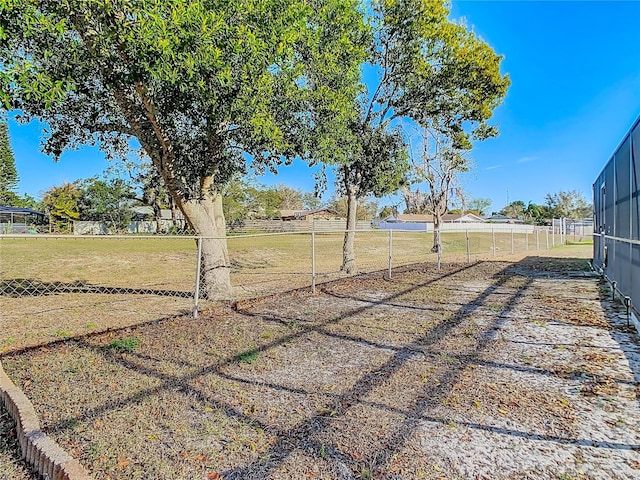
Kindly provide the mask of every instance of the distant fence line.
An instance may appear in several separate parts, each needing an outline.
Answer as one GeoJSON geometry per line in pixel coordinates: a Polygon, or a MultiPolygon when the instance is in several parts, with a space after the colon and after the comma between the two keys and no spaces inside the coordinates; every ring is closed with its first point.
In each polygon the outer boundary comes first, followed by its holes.
{"type": "MultiPolygon", "coordinates": [[[[138,295],[157,295],[178,298],[195,298],[198,261],[194,239],[201,243],[202,237],[191,236],[61,235],[34,235],[0,235],[0,241],[3,257],[0,267],[0,297],[45,296],[53,293],[138,295]]],[[[232,279],[238,298],[251,298],[292,288],[308,287],[344,275],[341,269],[344,230],[332,231],[314,230],[310,232],[276,232],[257,235],[234,235],[227,237],[232,279]]],[[[480,258],[494,258],[515,253],[547,249],[564,242],[565,237],[547,228],[511,225],[489,226],[485,224],[473,226],[485,228],[481,231],[443,228],[441,261],[469,261],[480,258]]],[[[357,273],[384,271],[390,277],[394,268],[415,263],[435,262],[437,257],[431,252],[432,232],[423,231],[375,230],[370,228],[357,231],[355,247],[357,273]]]]}
{"type": "MultiPolygon", "coordinates": [[[[335,231],[344,230],[346,221],[324,220],[318,220],[313,222],[304,220],[243,220],[227,224],[227,230],[231,233],[256,232],[274,233],[283,232],[335,231]]],[[[74,235],[102,235],[115,233],[104,222],[82,221],[74,221],[73,231],[74,235]]],[[[157,223],[153,221],[136,221],[130,223],[126,232],[132,234],[152,234],[157,232],[157,223]]],[[[367,230],[372,228],[370,221],[357,221],[356,230],[367,230]]],[[[168,231],[174,226],[170,220],[162,220],[161,228],[164,233],[168,231]]]]}
{"type": "MultiPolygon", "coordinates": [[[[227,225],[228,233],[237,234],[259,232],[270,233],[293,232],[339,232],[345,230],[345,220],[317,220],[313,221],[299,220],[245,220],[238,222],[234,222],[227,225]]],[[[520,224],[481,222],[442,223],[440,228],[442,232],[454,231],[461,232],[467,231],[474,232],[528,233],[532,234],[538,229],[547,228],[529,224],[520,224]]],[[[381,222],[377,223],[366,220],[356,222],[355,230],[389,230],[433,232],[433,224],[421,222],[381,222]]],[[[550,228],[558,234],[573,235],[575,241],[579,237],[591,237],[593,233],[593,225],[581,221],[554,219],[550,228]]],[[[78,235],[104,235],[116,233],[103,222],[75,221],[73,227],[73,234],[78,235]]],[[[135,234],[154,234],[157,230],[157,223],[152,221],[137,221],[130,224],[126,233],[135,234]]],[[[161,227],[163,232],[169,231],[172,225],[170,220],[163,220],[161,227]]],[[[23,228],[12,233],[28,233],[23,228]]]]}
{"type": "MultiPolygon", "coordinates": [[[[198,296],[198,276],[199,268],[198,246],[205,238],[192,235],[116,235],[4,234],[0,236],[0,311],[5,319],[27,329],[39,324],[28,341],[38,344],[105,328],[124,327],[162,318],[194,314],[217,305],[198,296]]],[[[350,276],[341,270],[344,231],[312,231],[303,232],[278,232],[228,235],[227,240],[230,273],[234,300],[243,301],[295,289],[306,288],[350,276]]],[[[540,227],[532,229],[505,225],[485,231],[463,231],[443,230],[441,255],[431,252],[433,236],[431,231],[380,230],[376,229],[358,230],[355,237],[355,270],[351,275],[379,273],[390,279],[402,268],[416,264],[437,266],[439,262],[460,263],[507,258],[512,254],[538,253],[567,241],[569,236],[556,229],[540,227]]],[[[0,353],[16,340],[0,333],[0,353]]]]}

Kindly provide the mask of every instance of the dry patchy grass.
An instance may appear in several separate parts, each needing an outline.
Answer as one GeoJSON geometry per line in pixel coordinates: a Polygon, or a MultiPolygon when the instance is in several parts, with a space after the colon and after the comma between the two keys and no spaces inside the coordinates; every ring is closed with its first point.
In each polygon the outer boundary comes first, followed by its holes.
{"type": "MultiPolygon", "coordinates": [[[[240,304],[236,309],[216,308],[202,314],[200,318],[176,317],[102,333],[98,332],[38,348],[3,355],[4,367],[33,401],[45,430],[93,471],[94,477],[117,479],[148,478],[228,478],[387,478],[457,478],[456,465],[426,452],[419,433],[425,424],[436,424],[451,432],[477,428],[570,440],[576,436],[576,399],[561,389],[541,389],[518,377],[519,372],[545,368],[550,378],[564,379],[547,365],[505,365],[510,346],[501,333],[506,321],[523,310],[543,316],[553,313],[574,326],[582,314],[589,325],[601,327],[594,319],[595,305],[562,314],[564,303],[548,301],[533,284],[540,272],[563,276],[583,261],[531,258],[515,266],[507,261],[444,265],[440,272],[427,263],[395,271],[391,281],[376,273],[326,284],[316,296],[300,290],[240,304]]],[[[603,375],[585,380],[582,391],[597,395],[616,393],[603,375]]],[[[585,364],[606,364],[611,359],[590,352],[582,356],[585,364]]]]}

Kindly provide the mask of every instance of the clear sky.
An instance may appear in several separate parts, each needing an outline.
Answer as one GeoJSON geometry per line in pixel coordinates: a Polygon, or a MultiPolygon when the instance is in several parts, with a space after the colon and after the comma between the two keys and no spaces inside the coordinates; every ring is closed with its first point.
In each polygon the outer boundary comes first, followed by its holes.
{"type": "MultiPolygon", "coordinates": [[[[640,1],[569,1],[478,1],[453,1],[452,18],[465,18],[465,23],[504,57],[503,72],[510,74],[512,84],[504,103],[495,111],[493,120],[499,127],[501,135],[476,145],[471,154],[475,168],[461,180],[469,198],[491,198],[493,211],[500,210],[509,201],[520,200],[542,204],[547,193],[578,189],[586,198],[591,199],[591,184],[640,113],[640,1]]],[[[102,173],[109,165],[95,148],[65,153],[58,164],[38,151],[42,124],[19,125],[10,121],[10,134],[20,180],[18,191],[38,197],[49,187],[102,173]]],[[[268,185],[281,183],[308,191],[313,189],[312,171],[300,162],[294,162],[294,166],[281,168],[278,176],[268,175],[260,180],[268,185]]],[[[395,203],[384,199],[379,204],[395,203]]]]}

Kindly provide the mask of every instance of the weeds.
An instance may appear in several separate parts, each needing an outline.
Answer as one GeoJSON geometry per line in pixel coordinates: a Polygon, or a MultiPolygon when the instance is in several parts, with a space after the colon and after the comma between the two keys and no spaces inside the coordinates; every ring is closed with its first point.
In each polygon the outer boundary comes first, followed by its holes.
{"type": "Polygon", "coordinates": [[[119,339],[114,340],[108,344],[106,348],[109,350],[113,350],[118,351],[131,353],[139,347],[139,340],[136,338],[125,338],[119,339]]]}
{"type": "Polygon", "coordinates": [[[241,353],[236,356],[236,360],[241,363],[252,364],[258,360],[259,356],[259,352],[254,344],[251,348],[241,353]]]}

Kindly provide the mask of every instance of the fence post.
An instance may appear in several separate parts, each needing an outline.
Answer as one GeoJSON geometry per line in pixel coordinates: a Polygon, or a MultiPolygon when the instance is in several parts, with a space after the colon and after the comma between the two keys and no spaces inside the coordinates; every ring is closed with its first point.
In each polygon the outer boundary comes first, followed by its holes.
{"type": "Polygon", "coordinates": [[[391,279],[392,271],[392,257],[393,259],[392,250],[392,230],[390,227],[389,231],[388,240],[388,275],[389,279],[391,279]]]}
{"type": "Polygon", "coordinates": [[[539,239],[539,229],[538,231],[537,227],[533,227],[535,228],[536,236],[536,250],[540,250],[539,239]]]}
{"type": "Polygon", "coordinates": [[[513,255],[515,253],[514,250],[514,232],[512,228],[511,231],[511,254],[513,255]]]}
{"type": "Polygon", "coordinates": [[[528,251],[528,245],[529,247],[528,238],[528,231],[525,231],[525,251],[528,251]]]}
{"type": "Polygon", "coordinates": [[[312,253],[311,257],[312,265],[312,293],[315,294],[316,292],[316,273],[315,250],[315,230],[313,229],[311,233],[312,239],[311,245],[312,253]]]}
{"type": "Polygon", "coordinates": [[[466,231],[466,241],[467,259],[467,263],[470,263],[471,261],[470,245],[469,232],[467,228],[466,231]]]}
{"type": "Polygon", "coordinates": [[[549,247],[549,232],[548,227],[545,231],[546,237],[546,248],[548,251],[549,247]]]}
{"type": "Polygon", "coordinates": [[[201,271],[202,259],[202,237],[198,237],[197,242],[197,259],[196,266],[197,264],[196,273],[196,277],[194,297],[193,317],[195,320],[198,316],[198,308],[200,292],[201,271]]]}
{"type": "Polygon", "coordinates": [[[497,256],[496,255],[496,250],[495,233],[495,228],[492,227],[492,243],[493,257],[497,256]]]}

